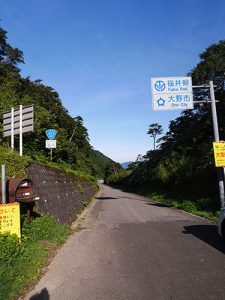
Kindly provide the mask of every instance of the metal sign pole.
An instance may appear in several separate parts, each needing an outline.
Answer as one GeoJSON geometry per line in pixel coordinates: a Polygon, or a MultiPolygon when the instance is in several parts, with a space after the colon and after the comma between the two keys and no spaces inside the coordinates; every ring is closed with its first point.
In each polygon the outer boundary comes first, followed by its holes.
{"type": "MultiPolygon", "coordinates": [[[[216,142],[219,142],[219,137],[218,122],[217,117],[216,106],[214,90],[213,81],[211,81],[209,82],[210,88],[211,107],[212,109],[213,126],[214,132],[214,138],[216,142]]],[[[223,207],[225,206],[224,195],[225,197],[224,188],[224,178],[223,169],[221,168],[217,168],[217,170],[219,189],[220,199],[221,207],[223,207]]]]}
{"type": "Polygon", "coordinates": [[[216,108],[215,97],[214,90],[213,81],[211,81],[209,82],[210,90],[211,105],[212,111],[213,124],[214,134],[214,138],[216,142],[219,142],[219,133],[218,126],[217,113],[216,108]]]}
{"type": "Polygon", "coordinates": [[[50,162],[52,162],[52,149],[50,149],[50,162]]]}
{"type": "Polygon", "coordinates": [[[19,133],[20,139],[19,137],[20,141],[20,156],[24,155],[23,154],[23,142],[22,127],[22,120],[23,122],[22,117],[22,105],[20,105],[19,110],[20,110],[19,113],[19,133]]]}
{"type": "Polygon", "coordinates": [[[14,149],[14,108],[12,108],[11,111],[11,148],[14,149]]]}
{"type": "Polygon", "coordinates": [[[5,204],[6,202],[6,178],[5,169],[5,165],[2,165],[2,204],[5,204]]]}

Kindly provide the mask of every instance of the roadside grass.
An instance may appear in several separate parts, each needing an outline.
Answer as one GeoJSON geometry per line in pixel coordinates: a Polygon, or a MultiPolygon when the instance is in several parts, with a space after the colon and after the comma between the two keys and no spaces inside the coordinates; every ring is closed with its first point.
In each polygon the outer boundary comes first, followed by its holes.
{"type": "Polygon", "coordinates": [[[124,190],[130,192],[136,193],[146,197],[153,201],[162,203],[185,211],[208,219],[217,223],[220,213],[220,209],[219,196],[216,187],[212,185],[197,185],[193,184],[187,185],[183,184],[169,185],[153,185],[139,187],[123,186],[119,186],[124,190]]]}
{"type": "Polygon", "coordinates": [[[23,214],[22,219],[22,237],[20,242],[17,236],[13,235],[1,234],[0,237],[0,299],[18,299],[18,295],[24,291],[30,284],[39,278],[44,267],[47,263],[55,251],[66,239],[71,232],[70,226],[60,224],[48,215],[40,216],[31,218],[31,224],[26,224],[25,217],[23,214]]]}

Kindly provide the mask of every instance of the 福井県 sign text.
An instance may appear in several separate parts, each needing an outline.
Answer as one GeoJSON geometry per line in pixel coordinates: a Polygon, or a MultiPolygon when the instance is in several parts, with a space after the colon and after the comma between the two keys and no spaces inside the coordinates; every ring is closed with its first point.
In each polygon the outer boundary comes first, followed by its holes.
{"type": "Polygon", "coordinates": [[[192,85],[192,81],[191,77],[163,77],[159,78],[151,78],[151,90],[152,94],[153,110],[159,111],[164,110],[188,109],[193,109],[193,100],[192,85]]]}

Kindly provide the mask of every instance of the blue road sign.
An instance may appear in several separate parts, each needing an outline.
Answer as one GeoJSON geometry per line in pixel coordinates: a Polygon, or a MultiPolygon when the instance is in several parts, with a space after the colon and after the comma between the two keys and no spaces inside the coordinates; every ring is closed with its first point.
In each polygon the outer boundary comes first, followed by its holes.
{"type": "Polygon", "coordinates": [[[54,129],[49,129],[45,131],[46,135],[47,136],[49,140],[53,140],[55,137],[57,133],[58,132],[54,129]]]}
{"type": "Polygon", "coordinates": [[[193,109],[193,100],[192,85],[192,81],[191,77],[163,77],[159,78],[152,78],[151,81],[152,100],[153,106],[153,110],[159,111],[164,110],[187,109],[193,109]]]}

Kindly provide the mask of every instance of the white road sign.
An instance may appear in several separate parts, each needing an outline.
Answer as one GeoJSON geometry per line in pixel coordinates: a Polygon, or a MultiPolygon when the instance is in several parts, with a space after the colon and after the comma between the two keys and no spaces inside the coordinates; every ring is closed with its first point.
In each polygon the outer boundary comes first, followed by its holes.
{"type": "Polygon", "coordinates": [[[33,124],[34,114],[33,109],[33,105],[28,105],[30,106],[26,106],[22,107],[22,113],[20,116],[20,108],[13,109],[10,111],[3,113],[3,136],[5,137],[13,135],[16,135],[20,133],[20,126],[21,126],[20,122],[22,122],[22,133],[33,131],[34,127],[33,124]]]}
{"type": "Polygon", "coordinates": [[[56,148],[56,140],[46,140],[46,148],[47,148],[51,149],[56,148]]]}
{"type": "Polygon", "coordinates": [[[193,109],[193,100],[192,85],[192,81],[191,77],[163,77],[159,78],[151,78],[151,90],[152,94],[153,110],[158,111],[165,110],[188,109],[193,109]]]}
{"type": "Polygon", "coordinates": [[[11,108],[11,111],[10,111],[3,113],[3,137],[6,137],[11,136],[11,148],[14,149],[14,135],[20,134],[19,135],[19,140],[20,156],[22,156],[23,152],[23,133],[30,132],[34,130],[33,122],[34,116],[34,112],[33,105],[26,106],[24,107],[20,104],[19,108],[13,109],[15,108],[11,108]]]}

